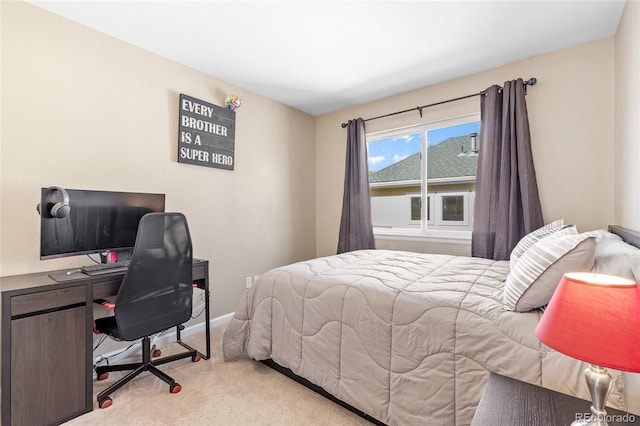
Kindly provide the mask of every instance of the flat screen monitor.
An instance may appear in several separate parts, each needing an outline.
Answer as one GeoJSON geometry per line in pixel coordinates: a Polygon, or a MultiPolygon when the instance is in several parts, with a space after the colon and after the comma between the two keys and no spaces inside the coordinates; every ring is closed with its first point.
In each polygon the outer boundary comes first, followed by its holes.
{"type": "Polygon", "coordinates": [[[47,259],[87,254],[130,250],[134,248],[139,221],[146,214],[152,212],[163,212],[165,208],[165,194],[159,194],[67,189],[63,190],[57,187],[41,188],[41,199],[39,207],[41,220],[40,259],[47,259]],[[66,191],[68,202],[68,208],[63,214],[59,212],[64,203],[64,191],[66,191]],[[57,210],[60,217],[55,217],[57,210]]]}

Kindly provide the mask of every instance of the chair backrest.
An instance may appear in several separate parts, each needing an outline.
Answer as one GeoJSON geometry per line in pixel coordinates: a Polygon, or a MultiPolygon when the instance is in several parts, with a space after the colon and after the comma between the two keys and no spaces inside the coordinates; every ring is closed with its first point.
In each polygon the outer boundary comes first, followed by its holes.
{"type": "Polygon", "coordinates": [[[134,340],[182,324],[190,319],[192,312],[192,296],[193,292],[192,279],[192,244],[187,222],[185,216],[180,213],[147,213],[140,221],[132,257],[116,299],[115,317],[121,336],[127,340],[134,340]]]}

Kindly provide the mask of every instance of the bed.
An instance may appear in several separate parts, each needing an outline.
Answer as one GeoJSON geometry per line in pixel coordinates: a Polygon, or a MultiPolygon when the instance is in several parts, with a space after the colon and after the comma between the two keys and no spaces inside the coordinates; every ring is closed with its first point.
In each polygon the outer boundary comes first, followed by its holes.
{"type": "MultiPolygon", "coordinates": [[[[582,372],[587,365],[541,345],[533,331],[554,288],[542,289],[542,282],[557,282],[563,272],[580,269],[633,277],[640,274],[640,250],[607,230],[579,234],[575,228],[556,221],[522,239],[509,261],[385,250],[365,250],[314,259],[278,268],[261,275],[255,286],[246,292],[225,332],[223,342],[224,359],[228,361],[245,357],[270,362],[380,424],[395,425],[435,424],[442,425],[466,425],[470,423],[490,372],[496,373],[590,400],[582,372]],[[526,275],[532,272],[522,269],[532,251],[553,240],[552,252],[560,239],[571,240],[569,250],[538,273],[529,289],[518,290],[517,274],[526,275]],[[513,292],[522,294],[514,300],[513,292]]],[[[610,371],[615,383],[608,403],[615,408],[640,414],[640,403],[627,396],[640,388],[640,375],[610,371]]],[[[629,234],[617,229],[629,242],[629,234]]]]}

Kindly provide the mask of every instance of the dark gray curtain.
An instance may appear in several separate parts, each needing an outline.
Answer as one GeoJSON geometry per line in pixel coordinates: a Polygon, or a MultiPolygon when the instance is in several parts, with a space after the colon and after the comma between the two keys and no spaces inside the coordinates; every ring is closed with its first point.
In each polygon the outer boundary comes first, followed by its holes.
{"type": "Polygon", "coordinates": [[[488,88],[485,95],[481,96],[481,117],[480,144],[478,160],[472,241],[472,256],[501,260],[509,260],[510,253],[521,237],[543,225],[543,219],[531,149],[531,144],[523,80],[506,81],[502,89],[498,86],[488,88]]]}
{"type": "Polygon", "coordinates": [[[342,212],[337,253],[341,253],[363,249],[373,249],[375,243],[373,234],[368,176],[367,152],[364,120],[360,118],[349,121],[347,129],[347,142],[344,189],[342,212]]]}

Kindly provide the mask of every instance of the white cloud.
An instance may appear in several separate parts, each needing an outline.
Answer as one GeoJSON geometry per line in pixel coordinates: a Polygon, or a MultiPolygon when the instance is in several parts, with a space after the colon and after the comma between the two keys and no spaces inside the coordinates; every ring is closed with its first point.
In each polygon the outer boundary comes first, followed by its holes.
{"type": "Polygon", "coordinates": [[[397,154],[395,155],[394,156],[394,162],[397,162],[406,158],[410,155],[407,154],[403,155],[397,154]]]}
{"type": "Polygon", "coordinates": [[[383,162],[385,159],[386,158],[382,155],[378,155],[380,156],[369,157],[368,162],[373,165],[383,162]]]}

